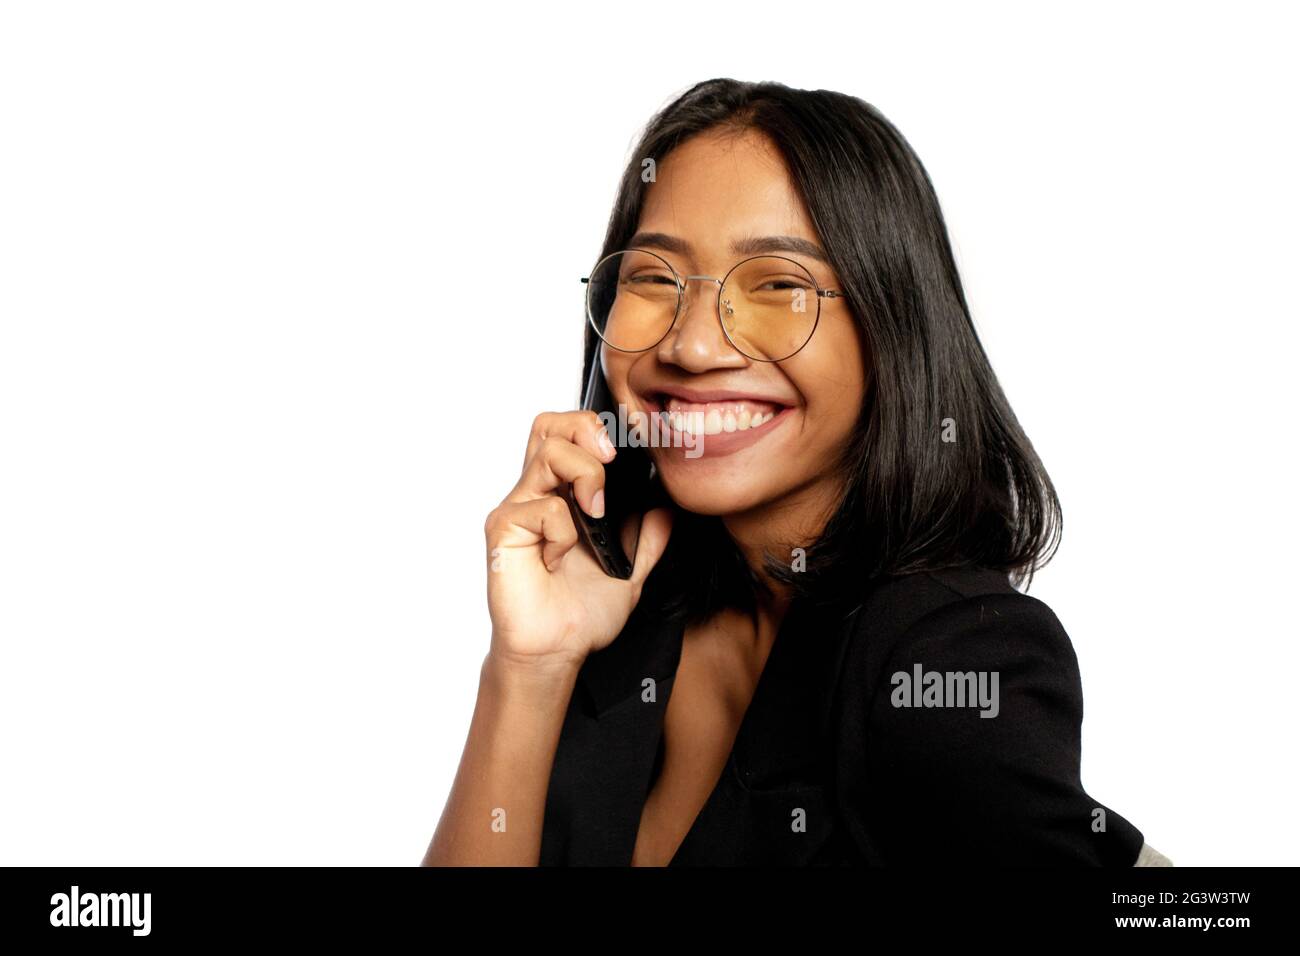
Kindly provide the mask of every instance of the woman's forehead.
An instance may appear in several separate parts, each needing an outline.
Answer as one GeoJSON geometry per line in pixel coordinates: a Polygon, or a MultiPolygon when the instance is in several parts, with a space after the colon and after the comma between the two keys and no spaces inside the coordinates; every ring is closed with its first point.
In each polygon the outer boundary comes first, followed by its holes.
{"type": "Polygon", "coordinates": [[[762,138],[738,141],[731,137],[724,138],[701,136],[687,142],[671,152],[655,169],[655,177],[649,184],[643,200],[643,216],[667,213],[685,218],[694,215],[701,217],[715,216],[721,211],[750,215],[761,214],[780,216],[796,207],[802,216],[802,203],[784,162],[774,145],[762,138]]]}

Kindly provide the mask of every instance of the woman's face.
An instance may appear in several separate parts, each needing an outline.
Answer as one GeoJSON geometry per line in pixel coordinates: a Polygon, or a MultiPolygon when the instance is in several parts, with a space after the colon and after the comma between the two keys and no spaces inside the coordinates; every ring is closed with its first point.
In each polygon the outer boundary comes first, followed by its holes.
{"type": "MultiPolygon", "coordinates": [[[[837,501],[840,490],[831,469],[860,412],[866,383],[863,341],[858,327],[843,298],[821,298],[821,315],[811,339],[799,353],[778,362],[749,359],[727,340],[719,320],[717,283],[688,281],[686,300],[671,331],[655,348],[633,354],[602,346],[602,362],[613,397],[631,413],[681,412],[704,424],[704,436],[695,447],[650,447],[667,491],[680,506],[698,514],[738,515],[773,504],[807,503],[820,510],[837,501]]],[[[668,261],[680,275],[724,276],[735,263],[758,252],[736,251],[740,242],[766,237],[795,237],[821,248],[815,230],[775,148],[761,133],[703,134],[679,146],[658,164],[655,181],[649,185],[637,233],[627,246],[652,251],[668,261]]],[[[823,290],[842,288],[829,264],[803,252],[774,247],[760,251],[793,259],[805,267],[823,290]]]]}

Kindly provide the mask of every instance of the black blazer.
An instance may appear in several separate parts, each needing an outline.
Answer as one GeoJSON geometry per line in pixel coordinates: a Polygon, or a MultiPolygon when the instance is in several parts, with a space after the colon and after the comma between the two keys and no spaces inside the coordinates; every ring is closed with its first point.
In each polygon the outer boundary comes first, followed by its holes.
{"type": "MultiPolygon", "coordinates": [[[[1145,840],[1129,821],[1085,793],[1080,780],[1081,681],[1071,642],[1047,604],[1012,589],[1003,573],[986,570],[951,570],[885,579],[841,606],[819,610],[795,599],[782,624],[719,780],[670,865],[1134,865],[1145,840]],[[975,689],[984,674],[985,703],[957,691],[975,689]]],[[[629,865],[642,809],[663,761],[662,724],[681,650],[683,627],[654,620],[644,596],[615,642],[585,659],[568,708],[547,792],[540,865],[629,865]]]]}

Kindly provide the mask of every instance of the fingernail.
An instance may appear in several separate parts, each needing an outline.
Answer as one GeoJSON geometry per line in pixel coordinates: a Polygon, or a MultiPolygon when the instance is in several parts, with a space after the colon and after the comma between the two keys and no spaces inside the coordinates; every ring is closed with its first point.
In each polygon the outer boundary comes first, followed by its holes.
{"type": "Polygon", "coordinates": [[[593,517],[600,518],[604,516],[604,493],[602,488],[593,495],[591,506],[591,514],[593,517]]]}
{"type": "Polygon", "coordinates": [[[598,443],[603,455],[607,459],[611,458],[616,454],[615,449],[605,429],[603,427],[598,434],[598,443]]]}

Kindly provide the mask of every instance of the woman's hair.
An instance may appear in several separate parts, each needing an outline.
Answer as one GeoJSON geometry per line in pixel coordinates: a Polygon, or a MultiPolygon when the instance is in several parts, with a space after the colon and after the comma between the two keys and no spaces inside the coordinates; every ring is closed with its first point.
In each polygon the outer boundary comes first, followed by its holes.
{"type": "MultiPolygon", "coordinates": [[[[644,158],[661,163],[676,146],[704,132],[764,133],[782,154],[865,340],[867,386],[858,422],[833,467],[843,482],[843,498],[818,540],[806,546],[802,570],[794,570],[791,554],[767,554],[768,574],[819,605],[859,594],[871,579],[950,567],[975,566],[1004,570],[1017,588],[1052,557],[1060,537],[1060,506],[1052,484],[997,382],[971,319],[936,195],[924,167],[900,133],[874,107],[859,99],[834,91],[794,89],[778,83],[714,79],[695,85],[651,118],[623,173],[600,258],[625,247],[637,228],[647,183],[641,178],[644,158]]],[[[751,608],[765,585],[748,566],[718,517],[692,514],[678,508],[669,547],[653,576],[671,581],[662,612],[700,621],[722,607],[751,608]]],[[[588,324],[582,382],[586,381],[600,341],[588,324]]]]}

